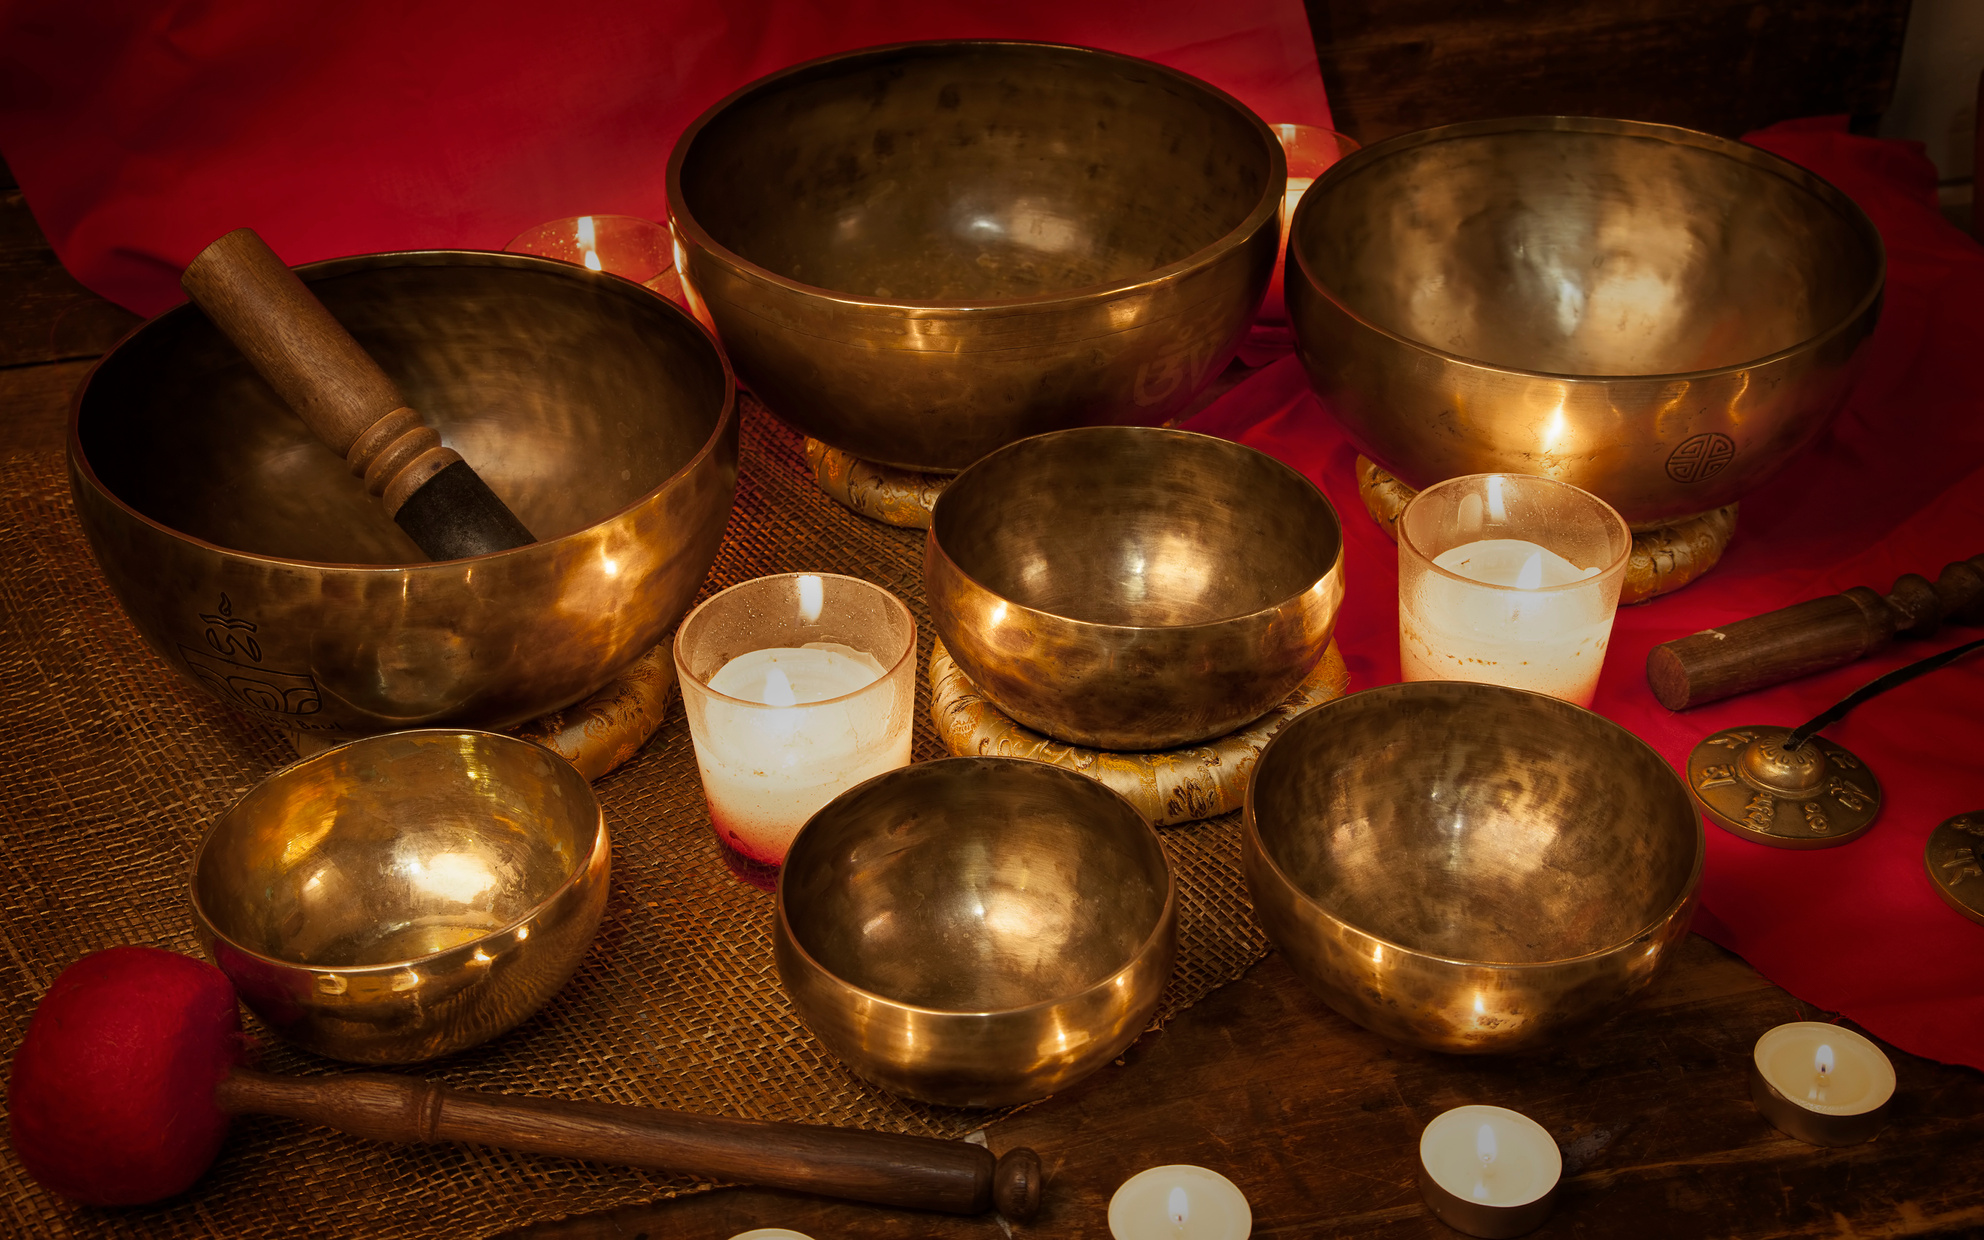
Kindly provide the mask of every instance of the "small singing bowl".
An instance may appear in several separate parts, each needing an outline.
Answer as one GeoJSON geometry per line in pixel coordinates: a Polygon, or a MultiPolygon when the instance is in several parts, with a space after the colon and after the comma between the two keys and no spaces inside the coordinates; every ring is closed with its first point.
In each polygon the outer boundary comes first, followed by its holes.
{"type": "Polygon", "coordinates": [[[1274,133],[1236,98],[1168,67],[1095,49],[1009,41],[937,41],[864,49],[804,63],[749,84],[713,106],[684,131],[668,163],[668,202],[685,290],[714,326],[740,378],[780,417],[818,440],[868,460],[914,470],[955,471],[1013,439],[1076,424],[1166,422],[1228,363],[1264,294],[1276,256],[1287,163],[1274,133]]]}
{"type": "Polygon", "coordinates": [[[792,844],[779,880],[774,938],[777,969],[796,1010],[815,1035],[856,1073],[893,1093],[941,1105],[977,1107],[1019,1103],[1051,1094],[1110,1061],[1143,1031],[1172,969],[1176,951],[1177,892],[1157,834],[1125,798],[1087,777],[1036,761],[962,756],[901,768],[854,786],[812,817],[792,844]]]}
{"type": "Polygon", "coordinates": [[[1598,495],[1641,530],[1727,506],[1769,476],[1820,430],[1848,396],[1880,310],[1885,264],[1879,232],[1852,200],[1819,177],[1756,146],[1672,126],[1598,118],[1534,117],[1473,121],[1395,137],[1345,157],[1305,192],[1290,225],[1285,292],[1299,352],[1313,385],[1362,451],[1417,490],[1451,477],[1489,472],[1540,473],[1598,495]]]}
{"type": "Polygon", "coordinates": [[[1676,773],[1655,751],[1616,723],[1549,696],[1485,684],[1423,680],[1372,689],[1318,707],[1294,719],[1264,748],[1248,789],[1243,840],[1244,868],[1258,921],[1298,974],[1336,1011],[1382,1036],[1419,1047],[1456,1054],[1526,1050],[1604,1020],[1649,983],[1689,928],[1706,848],[1701,821],[1676,773]]]}
{"type": "Polygon", "coordinates": [[[1309,674],[1326,650],[1343,599],[1342,532],[1335,510],[1320,490],[1300,473],[1255,449],[1209,436],[1158,428],[1100,427],[1065,430],[1020,441],[986,457],[953,481],[937,500],[926,540],[924,579],[934,624],[948,651],[986,698],[1021,724],[1073,745],[1136,752],[1170,748],[1226,734],[1272,710],[1309,674]]]}
{"type": "Polygon", "coordinates": [[[607,897],[611,848],[600,806],[587,781],[563,759],[532,743],[481,731],[421,730],[369,737],[296,762],[272,774],[214,822],[196,853],[191,888],[195,925],[204,945],[252,1011],[279,1035],[318,1054],[361,1064],[409,1063],[453,1053],[504,1033],[536,1012],[569,977],[595,937],[607,897]]]}

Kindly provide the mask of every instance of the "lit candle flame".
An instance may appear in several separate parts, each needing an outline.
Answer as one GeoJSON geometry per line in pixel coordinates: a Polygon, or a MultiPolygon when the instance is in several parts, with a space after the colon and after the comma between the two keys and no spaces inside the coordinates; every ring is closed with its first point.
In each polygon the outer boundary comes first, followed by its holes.
{"type": "Polygon", "coordinates": [[[1182,1229],[1186,1224],[1189,1214],[1189,1204],[1187,1194],[1182,1186],[1175,1186],[1170,1190],[1167,1206],[1170,1218],[1175,1228],[1182,1229]]]}
{"type": "Polygon", "coordinates": [[[1477,1134],[1477,1153],[1484,1167],[1484,1171],[1495,1162],[1497,1151],[1496,1140],[1491,1126],[1485,1123],[1479,1126],[1477,1134]]]}
{"type": "Polygon", "coordinates": [[[778,707],[790,707],[796,705],[796,698],[786,674],[774,665],[767,670],[763,691],[765,704],[778,707]]]}
{"type": "Polygon", "coordinates": [[[596,252],[590,249],[586,249],[582,256],[583,265],[590,271],[598,272],[602,270],[602,264],[596,252]]]}
{"type": "Polygon", "coordinates": [[[823,581],[818,575],[802,575],[797,580],[799,595],[799,606],[802,623],[813,624],[818,620],[823,608],[823,581]]]}
{"type": "Polygon", "coordinates": [[[1828,1044],[1821,1044],[1817,1049],[1814,1061],[1815,1081],[1807,1096],[1809,1101],[1825,1102],[1830,1073],[1834,1070],[1835,1063],[1833,1048],[1828,1044]]]}
{"type": "Polygon", "coordinates": [[[1515,584],[1518,589],[1532,590],[1540,587],[1542,583],[1542,552],[1539,550],[1530,554],[1520,570],[1515,584]]]}
{"type": "Polygon", "coordinates": [[[586,215],[578,218],[576,224],[576,235],[579,246],[587,250],[593,250],[596,246],[596,232],[593,217],[586,215]]]}
{"type": "Polygon", "coordinates": [[[1823,1044],[1818,1047],[1815,1057],[1815,1071],[1822,1077],[1829,1075],[1834,1069],[1834,1053],[1832,1047],[1828,1044],[1823,1044]]]}
{"type": "Polygon", "coordinates": [[[1507,520],[1503,490],[1503,478],[1498,475],[1491,475],[1488,481],[1488,502],[1490,518],[1498,524],[1507,520]]]}

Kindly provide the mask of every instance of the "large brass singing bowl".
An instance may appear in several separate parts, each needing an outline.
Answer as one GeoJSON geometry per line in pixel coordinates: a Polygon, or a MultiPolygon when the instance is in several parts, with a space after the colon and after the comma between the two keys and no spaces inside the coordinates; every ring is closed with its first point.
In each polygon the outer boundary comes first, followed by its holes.
{"type": "Polygon", "coordinates": [[[595,937],[608,893],[610,846],[603,815],[588,783],[566,760],[529,742],[483,732],[423,730],[365,738],[295,763],[270,776],[213,823],[196,853],[191,892],[195,924],[204,945],[254,1013],[282,1036],[322,1055],[359,1063],[407,1063],[449,1054],[502,1034],[538,1010],[571,975],[595,937]]]}
{"type": "Polygon", "coordinates": [[[948,652],[987,698],[1021,724],[1068,743],[1120,752],[1165,749],[1225,734],[1259,717],[1286,698],[1323,657],[1344,596],[1341,526],[1327,498],[1299,472],[1252,448],[1208,436],[1157,428],[1076,428],[1031,438],[995,452],[959,476],[938,498],[926,539],[924,579],[934,625],[948,652]]]}
{"type": "Polygon", "coordinates": [[[809,62],[750,84],[707,110],[680,138],[668,166],[668,202],[681,269],[742,378],[778,416],[817,439],[870,461],[916,470],[955,471],[1015,438],[1072,425],[1165,422],[1226,364],[1264,294],[1277,252],[1286,160],[1271,130],[1238,101],[1199,80],[1155,64],[1090,49],[1012,42],[935,42],[875,48],[809,62]]]}
{"type": "Polygon", "coordinates": [[[1178,896],[1157,834],[1125,798],[1084,776],[1039,762],[962,756],[902,768],[855,786],[814,815],[795,839],[780,874],[774,936],[776,967],[796,1009],[814,1034],[855,1072],[894,1093],[947,1106],[996,1106],[1036,1099],[1066,1086],[1117,1056],[1145,1028],[1173,967],[1178,896]]]}
{"type": "Polygon", "coordinates": [[[1416,490],[1453,476],[1485,472],[1539,473],[1598,494],[1637,528],[1652,528],[1730,504],[1773,472],[1820,429],[1845,400],[1881,305],[1885,258],[1878,232],[1853,202],[1817,176],[1753,146],[1680,128],[1627,121],[1560,117],[1471,122],[1400,136],[1346,157],[1305,193],[1292,221],[1286,287],[1299,352],[1317,391],[1365,453],[1416,490]]]}
{"type": "Polygon", "coordinates": [[[1245,875],[1260,924],[1302,978],[1336,1011],[1386,1038],[1457,1054],[1528,1049],[1607,1018],[1650,982],[1688,928],[1704,863],[1703,827],[1679,778],[1657,752],[1603,717],[1544,695],[1484,684],[1423,681],[1372,689],[1320,706],[1296,718],[1269,743],[1256,765],[1246,802],[1243,849],[1245,875]]]}
{"type": "Polygon", "coordinates": [[[338,738],[447,722],[501,730],[586,697],[658,642],[686,609],[712,563],[735,488],[737,443],[734,380],[711,338],[684,313],[636,285],[570,265],[517,255],[431,252],[359,256],[300,268],[307,284],[541,540],[526,547],[464,560],[429,563],[336,454],[322,445],[195,307],[181,306],[143,324],[97,364],[76,396],[68,434],[72,493],[83,528],[112,589],[146,640],[165,661],[241,713],[289,730],[338,738]]]}

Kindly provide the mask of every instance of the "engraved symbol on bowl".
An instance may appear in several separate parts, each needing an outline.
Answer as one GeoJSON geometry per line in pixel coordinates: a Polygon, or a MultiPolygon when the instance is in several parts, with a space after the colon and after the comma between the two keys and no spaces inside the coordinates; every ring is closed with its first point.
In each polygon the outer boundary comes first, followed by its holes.
{"type": "Polygon", "coordinates": [[[1734,442],[1729,436],[1716,432],[1706,432],[1690,437],[1677,447],[1666,461],[1666,472],[1676,481],[1687,484],[1705,481],[1722,471],[1733,459],[1736,451],[1734,442]]]}

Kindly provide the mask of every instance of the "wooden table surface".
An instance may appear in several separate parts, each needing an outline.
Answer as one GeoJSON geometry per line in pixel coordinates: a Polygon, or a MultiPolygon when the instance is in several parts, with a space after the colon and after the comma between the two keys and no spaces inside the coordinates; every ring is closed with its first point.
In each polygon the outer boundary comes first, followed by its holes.
{"type": "MultiPolygon", "coordinates": [[[[1452,1237],[1422,1206],[1414,1180],[1419,1131],[1440,1110],[1474,1101],[1516,1108],[1547,1126],[1565,1152],[1562,1204],[1536,1237],[1882,1237],[1984,1233],[1984,1074],[1891,1051],[1900,1081],[1891,1123],[1875,1142],[1847,1149],[1815,1149],[1779,1135],[1749,1103],[1744,1068],[1757,1035],[1783,1021],[1828,1018],[1763,979],[1739,959],[1692,935],[1670,971],[1633,1007],[1596,1032],[1545,1055],[1467,1060],[1402,1049],[1362,1031],[1306,992],[1277,955],[1134,1045],[1119,1062],[1062,1094],[991,1124],[985,1135],[995,1151],[1026,1144],[1041,1154],[1049,1176],[1043,1213],[1030,1225],[909,1213],[734,1187],[513,1232],[539,1238],[719,1240],[752,1227],[786,1226],[819,1238],[1107,1237],[1106,1202],[1119,1183],[1140,1168],[1179,1161],[1210,1166],[1238,1183],[1253,1204],[1256,1236],[1452,1237]]],[[[62,270],[0,167],[0,453],[59,451],[70,392],[90,363],[137,320],[82,289],[62,270]]]]}

